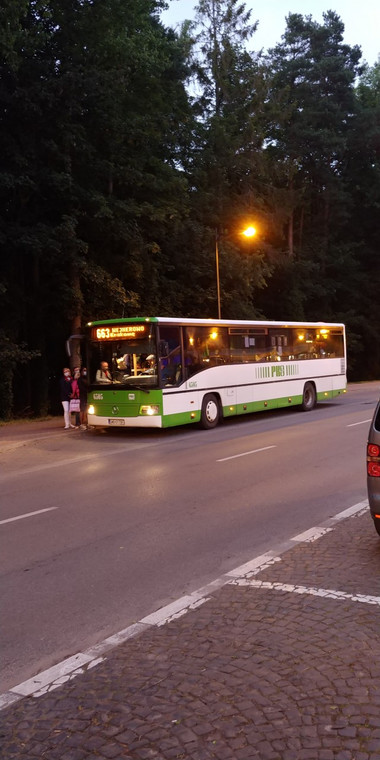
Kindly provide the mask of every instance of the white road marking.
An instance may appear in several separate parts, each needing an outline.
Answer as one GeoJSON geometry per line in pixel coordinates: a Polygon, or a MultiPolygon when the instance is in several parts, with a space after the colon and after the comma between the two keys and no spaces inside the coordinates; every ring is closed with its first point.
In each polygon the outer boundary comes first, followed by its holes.
{"type": "Polygon", "coordinates": [[[281,562],[281,554],[294,547],[294,541],[300,542],[303,535],[305,541],[315,540],[326,534],[338,522],[368,509],[368,501],[366,500],[352,506],[329,519],[325,523],[291,539],[278,551],[273,550],[257,557],[220,577],[200,589],[180,598],[84,651],[80,652],[31,678],[0,695],[0,711],[26,696],[38,697],[47,693],[104,661],[108,651],[124,641],[140,634],[152,625],[158,627],[183,615],[207,601],[216,590],[226,585],[250,585],[259,588],[288,591],[301,594],[310,594],[321,597],[362,602],[380,606],[380,598],[372,596],[354,595],[338,591],[255,580],[251,577],[258,574],[277,562],[281,562]]]}
{"type": "Polygon", "coordinates": [[[49,508],[46,508],[41,510],[35,511],[14,517],[3,520],[0,521],[0,525],[3,524],[23,519],[36,515],[37,515],[57,509],[57,507],[53,507],[49,508]]]}
{"type": "Polygon", "coordinates": [[[216,460],[218,462],[224,462],[233,459],[264,451],[271,449],[276,448],[276,445],[273,445],[269,446],[241,453],[241,454],[234,455],[220,459],[216,460]]]}
{"type": "Polygon", "coordinates": [[[281,561],[281,557],[277,556],[272,552],[268,552],[255,558],[252,560],[228,572],[227,575],[234,577],[240,577],[251,574],[256,574],[266,569],[275,563],[281,561]]]}
{"type": "Polygon", "coordinates": [[[371,422],[371,419],[368,419],[360,422],[348,424],[347,427],[352,427],[364,424],[367,424],[371,422]]]}
{"type": "Polygon", "coordinates": [[[330,525],[337,521],[343,520],[356,514],[367,511],[368,507],[368,500],[366,499],[342,511],[336,515],[329,519],[330,525]]]}
{"type": "Polygon", "coordinates": [[[248,586],[270,590],[289,592],[299,594],[310,595],[338,600],[346,600],[365,603],[380,606],[380,597],[360,594],[352,594],[336,590],[302,586],[300,585],[286,584],[275,582],[263,581],[245,578],[241,578],[231,581],[231,585],[248,586]]]}
{"type": "Polygon", "coordinates": [[[315,527],[302,533],[292,538],[291,541],[298,542],[306,542],[310,543],[316,540],[326,533],[332,530],[332,528],[323,527],[315,527]]]}

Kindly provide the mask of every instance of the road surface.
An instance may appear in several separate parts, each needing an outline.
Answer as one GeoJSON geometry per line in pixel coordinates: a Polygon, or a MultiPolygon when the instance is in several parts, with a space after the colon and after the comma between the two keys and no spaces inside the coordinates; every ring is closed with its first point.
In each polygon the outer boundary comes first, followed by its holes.
{"type": "Polygon", "coordinates": [[[213,431],[187,427],[161,431],[109,431],[105,433],[64,430],[61,418],[46,426],[11,426],[0,429],[1,495],[0,533],[1,547],[2,671],[1,692],[123,628],[156,609],[201,586],[295,534],[366,498],[365,445],[369,424],[379,393],[379,383],[351,384],[347,394],[308,413],[287,409],[228,420],[213,431]]]}

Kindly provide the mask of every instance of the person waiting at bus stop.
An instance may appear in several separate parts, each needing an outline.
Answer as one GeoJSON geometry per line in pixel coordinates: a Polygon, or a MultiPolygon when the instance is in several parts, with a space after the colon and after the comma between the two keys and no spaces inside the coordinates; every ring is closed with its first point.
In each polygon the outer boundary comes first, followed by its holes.
{"type": "Polygon", "coordinates": [[[70,424],[70,401],[72,397],[72,381],[71,372],[70,368],[63,368],[63,375],[60,380],[60,397],[64,413],[64,426],[66,430],[75,426],[70,424]]]}
{"type": "MultiPolygon", "coordinates": [[[[79,400],[80,399],[78,382],[80,377],[80,367],[76,366],[73,370],[73,377],[71,381],[72,390],[72,394],[71,399],[79,400]]],[[[75,421],[75,425],[71,425],[71,427],[79,428],[80,422],[80,411],[73,411],[75,421]]]]}
{"type": "Polygon", "coordinates": [[[97,370],[96,377],[96,382],[98,383],[102,383],[106,384],[112,382],[112,377],[110,372],[109,371],[108,364],[105,360],[100,363],[100,369],[97,370]]]}
{"type": "Polygon", "coordinates": [[[87,371],[86,367],[82,367],[80,372],[80,376],[78,380],[78,384],[80,404],[80,429],[87,429],[87,394],[88,390],[87,371]]]}

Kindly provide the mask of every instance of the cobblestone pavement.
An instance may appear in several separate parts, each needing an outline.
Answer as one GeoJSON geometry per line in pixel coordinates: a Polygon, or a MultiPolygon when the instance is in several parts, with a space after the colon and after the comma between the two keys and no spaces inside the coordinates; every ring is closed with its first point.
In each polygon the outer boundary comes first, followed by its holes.
{"type": "Polygon", "coordinates": [[[341,521],[314,541],[298,543],[258,571],[232,574],[225,585],[215,589],[203,604],[166,624],[145,626],[143,632],[111,650],[103,661],[62,686],[39,697],[26,697],[2,710],[2,760],[42,758],[49,760],[122,760],[251,760],[375,760],[380,758],[380,543],[366,510],[341,521]]]}

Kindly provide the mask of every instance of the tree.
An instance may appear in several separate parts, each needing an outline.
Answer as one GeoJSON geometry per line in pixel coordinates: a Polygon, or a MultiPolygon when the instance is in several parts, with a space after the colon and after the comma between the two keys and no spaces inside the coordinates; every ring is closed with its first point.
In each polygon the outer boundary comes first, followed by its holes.
{"type": "Polygon", "coordinates": [[[337,311],[339,299],[339,285],[335,278],[334,267],[354,256],[354,251],[340,246],[340,232],[349,219],[351,201],[345,175],[347,157],[348,137],[356,109],[354,83],[360,71],[360,49],[343,44],[344,24],[334,12],[324,13],[324,24],[313,21],[311,16],[289,14],[283,40],[267,55],[268,76],[267,127],[265,150],[266,177],[272,177],[272,185],[268,185],[267,202],[271,204],[283,229],[282,249],[290,259],[288,265],[279,260],[279,272],[285,273],[288,284],[286,299],[289,303],[289,282],[293,293],[295,309],[299,318],[304,314],[312,319],[321,318],[321,309],[325,318],[333,318],[337,311]]]}
{"type": "MultiPolygon", "coordinates": [[[[264,250],[260,243],[256,245],[255,252],[245,259],[244,248],[237,233],[240,224],[253,215],[263,214],[259,199],[251,186],[261,149],[261,136],[255,111],[259,99],[261,75],[259,58],[246,50],[245,45],[256,29],[257,23],[250,23],[251,11],[236,0],[201,0],[198,5],[195,21],[190,30],[193,36],[193,74],[196,79],[194,105],[198,118],[198,130],[192,167],[192,213],[204,232],[198,256],[198,271],[207,271],[207,257],[209,274],[207,294],[215,293],[215,274],[213,252],[215,248],[215,234],[219,240],[221,285],[224,316],[252,316],[255,312],[253,301],[255,289],[265,286],[270,269],[265,259],[264,250]]],[[[213,313],[217,314],[214,295],[213,313]]],[[[212,306],[212,297],[208,296],[208,304],[212,306]]]]}
{"type": "Polygon", "coordinates": [[[22,398],[22,406],[30,405],[37,411],[46,407],[49,376],[64,359],[62,347],[69,333],[79,333],[81,324],[91,316],[111,316],[155,302],[143,294],[158,294],[160,245],[168,220],[186,212],[186,181],[177,164],[181,143],[185,141],[190,110],[183,82],[186,74],[178,39],[158,22],[161,0],[137,0],[132,4],[117,0],[94,3],[89,0],[34,0],[30,3],[21,2],[12,5],[11,22],[3,15],[1,87],[2,118],[0,128],[4,159],[0,180],[1,201],[0,244],[2,249],[1,280],[5,294],[2,312],[7,335],[14,345],[25,344],[41,356],[28,366],[28,382],[23,374],[23,397],[30,387],[29,399],[22,398]]]}

